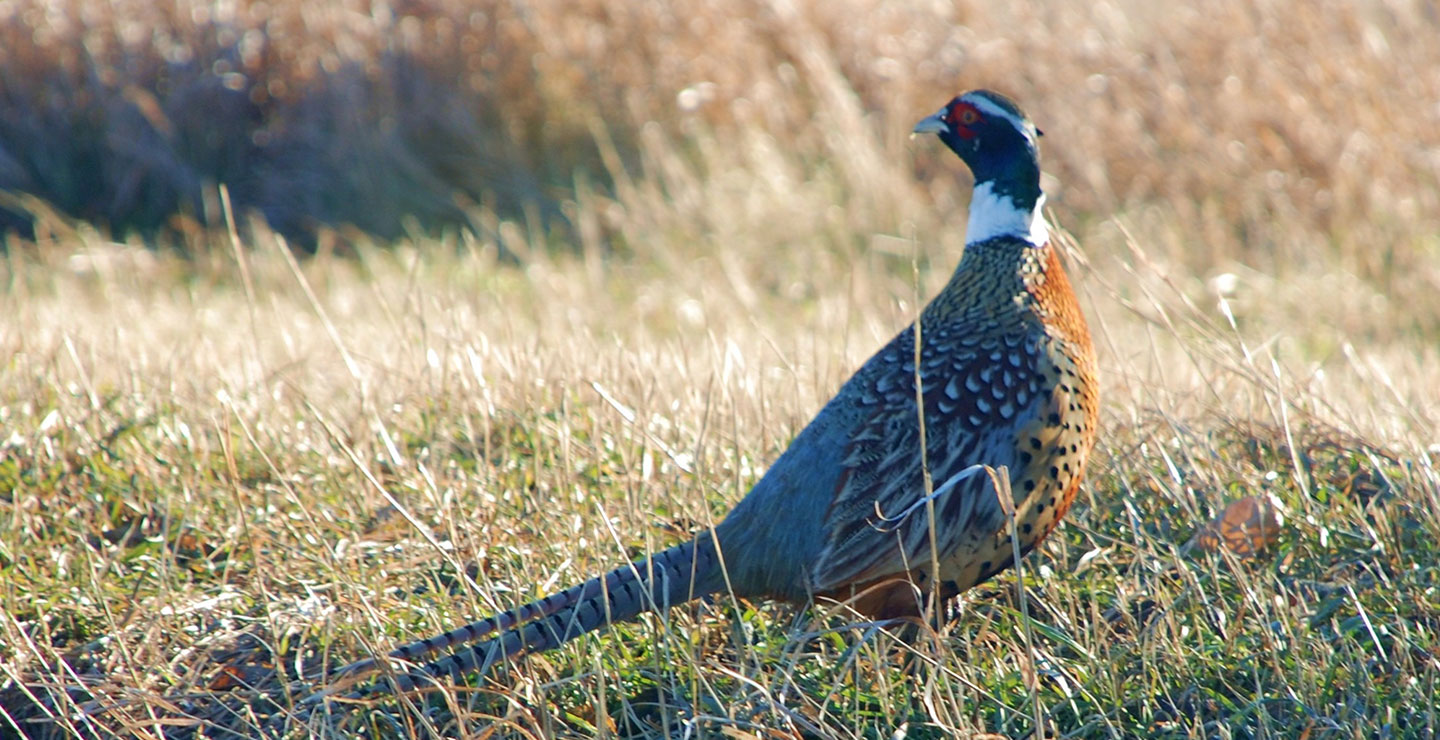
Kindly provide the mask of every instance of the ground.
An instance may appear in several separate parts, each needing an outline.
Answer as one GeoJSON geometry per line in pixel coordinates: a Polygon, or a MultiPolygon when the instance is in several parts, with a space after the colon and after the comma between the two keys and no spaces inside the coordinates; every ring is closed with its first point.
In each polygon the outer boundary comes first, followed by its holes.
{"type": "MultiPolygon", "coordinates": [[[[246,736],[294,695],[262,701],[245,684],[340,664],[549,593],[683,538],[721,517],[855,367],[907,322],[953,270],[963,243],[966,182],[960,163],[937,143],[904,135],[957,90],[914,103],[846,96],[845,84],[866,90],[841,41],[821,33],[787,52],[809,94],[778,113],[793,141],[737,101],[733,121],[648,123],[594,137],[637,147],[604,188],[577,182],[562,197],[567,231],[481,210],[479,234],[373,241],[351,232],[306,258],[257,221],[233,235],[221,220],[170,249],[116,241],[62,216],[45,215],[35,242],[11,241],[2,273],[0,337],[0,731],[42,736],[246,736]]],[[[1040,84],[1043,60],[1024,60],[1011,92],[1039,118],[1065,257],[1102,355],[1103,433],[1075,509],[1023,567],[961,597],[939,627],[909,636],[824,605],[806,609],[721,598],[645,618],[409,704],[391,700],[309,717],[311,731],[349,736],[577,737],[1434,737],[1440,693],[1440,402],[1440,248],[1432,111],[1401,105],[1404,85],[1440,85],[1424,70],[1364,97],[1326,97],[1394,60],[1425,54],[1413,25],[1357,12],[1333,26],[1275,6],[1250,18],[1260,33],[1294,40],[1287,52],[1195,35],[1177,57],[1199,61],[1214,42],[1214,70],[1153,56],[1140,67],[1184,78],[1175,100],[1134,96],[1143,76],[1040,84]],[[1335,51],[1306,67],[1307,49],[1335,51]]],[[[1149,42],[1136,32],[1101,48],[1107,65],[1149,42]]],[[[1006,51],[961,39],[992,77],[1006,51]]],[[[1069,22],[1030,7],[1038,31],[1069,22]]],[[[813,7],[796,16],[820,26],[840,21],[813,7]]]]}

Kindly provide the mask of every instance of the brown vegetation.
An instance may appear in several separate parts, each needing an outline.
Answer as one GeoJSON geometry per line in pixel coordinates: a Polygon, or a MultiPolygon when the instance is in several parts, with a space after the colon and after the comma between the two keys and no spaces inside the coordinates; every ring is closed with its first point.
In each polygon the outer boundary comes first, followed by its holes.
{"type": "Polygon", "coordinates": [[[118,243],[34,203],[36,243],[11,242],[0,278],[0,733],[157,736],[256,729],[244,681],[350,659],[534,597],[703,527],[735,501],[840,381],[945,279],[963,244],[966,183],[950,153],[906,134],[958,89],[986,85],[1018,96],[1047,133],[1045,160],[1055,218],[1080,238],[1066,253],[1102,353],[1105,413],[1093,472],[1066,524],[1015,574],[967,597],[944,632],[907,645],[834,609],[806,613],[723,600],[612,630],[438,697],[315,719],[317,731],[533,737],[892,737],[1034,732],[1035,717],[1070,736],[1427,736],[1440,680],[1440,479],[1434,464],[1440,380],[1440,48],[1433,10],[1421,3],[1214,2],[1197,11],[1124,4],[678,3],[379,4],[11,2],[0,4],[0,176],[68,212],[119,223],[123,213],[220,213],[201,185],[221,164],[258,168],[223,180],[239,206],[261,210],[280,230],[347,221],[384,235],[403,219],[470,219],[476,233],[379,245],[348,231],[353,257],[296,261],[263,222],[235,242],[221,229],[181,229],[185,258],[118,243]],[[1204,547],[1209,522],[1232,523],[1255,547],[1204,547]],[[1250,495],[1275,511],[1255,528],[1233,503],[1250,495]]]}
{"type": "Polygon", "coordinates": [[[1138,3],[1079,6],[1037,3],[999,9],[973,3],[893,4],[865,0],[781,3],[470,2],[451,0],[386,3],[178,3],[10,0],[0,12],[0,189],[36,194],[66,213],[121,228],[154,229],[179,212],[214,222],[218,213],[205,185],[226,184],[241,210],[256,209],[284,234],[347,222],[387,238],[399,235],[406,216],[434,225],[462,223],[478,207],[513,217],[530,207],[538,219],[572,198],[579,172],[608,191],[643,172],[647,125],[683,143],[687,161],[705,160],[705,142],[730,150],[764,136],[801,173],[837,167],[855,196],[887,217],[908,196],[904,131],[913,114],[961,88],[989,84],[1023,99],[1052,132],[1052,204],[1068,223],[1091,223],[1121,211],[1158,205],[1195,237],[1173,247],[1208,263],[1237,251],[1296,259],[1320,243],[1337,240],[1364,272],[1409,266],[1427,215],[1440,210],[1434,194],[1440,162],[1440,47],[1432,43],[1440,24],[1426,3],[1219,4],[1162,10],[1138,3]]]}

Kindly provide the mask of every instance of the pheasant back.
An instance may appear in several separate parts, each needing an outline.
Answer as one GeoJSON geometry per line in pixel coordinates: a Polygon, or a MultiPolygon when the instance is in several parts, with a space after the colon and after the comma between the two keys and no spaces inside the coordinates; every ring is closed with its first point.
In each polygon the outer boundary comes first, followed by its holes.
{"type": "Polygon", "coordinates": [[[1095,436],[1099,406],[1092,344],[1072,290],[1053,248],[1004,237],[968,246],[958,270],[917,321],[877,355],[851,380],[866,417],[851,438],[833,501],[824,519],[829,538],[812,574],[814,592],[832,595],[871,593],[855,602],[859,610],[880,618],[918,613],[920,588],[936,575],[946,596],[963,591],[1008,567],[1013,562],[1012,529],[1026,553],[1052,530],[1073,499],[1095,436]],[[985,467],[1008,469],[1012,502],[1001,502],[985,467]],[[917,330],[921,345],[918,366],[914,346],[917,330]],[[895,582],[892,588],[875,588],[884,579],[895,582]]]}

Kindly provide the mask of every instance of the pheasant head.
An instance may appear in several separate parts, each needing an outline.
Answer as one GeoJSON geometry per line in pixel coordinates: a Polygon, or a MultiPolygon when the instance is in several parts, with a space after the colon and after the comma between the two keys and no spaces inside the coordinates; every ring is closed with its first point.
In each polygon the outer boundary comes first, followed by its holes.
{"type": "Polygon", "coordinates": [[[985,90],[974,90],[956,97],[937,113],[922,120],[915,126],[914,133],[934,133],[968,165],[975,177],[975,189],[970,208],[967,243],[978,243],[999,236],[1018,237],[1036,246],[1043,246],[1049,236],[1040,210],[1045,197],[1040,189],[1039,146],[1040,131],[1014,102],[1000,94],[985,90]]]}

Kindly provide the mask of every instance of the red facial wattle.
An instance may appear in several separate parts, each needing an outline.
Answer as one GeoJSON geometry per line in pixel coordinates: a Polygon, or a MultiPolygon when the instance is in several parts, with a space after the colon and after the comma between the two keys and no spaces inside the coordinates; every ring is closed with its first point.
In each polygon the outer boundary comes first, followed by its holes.
{"type": "Polygon", "coordinates": [[[976,107],[968,103],[957,102],[948,109],[945,122],[953,133],[963,139],[973,139],[977,134],[971,127],[982,119],[982,115],[976,107]]]}

